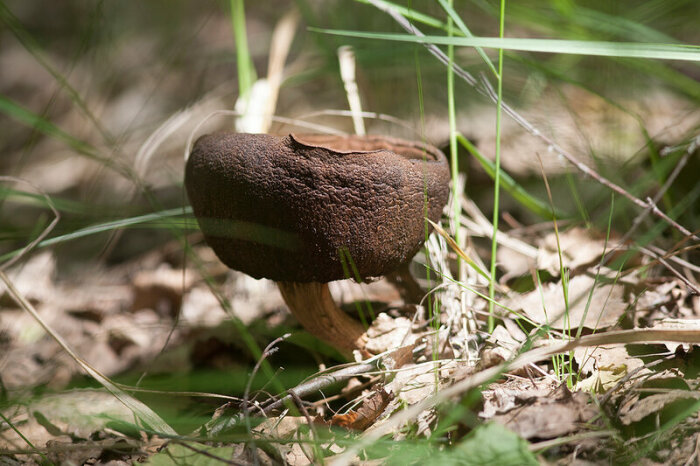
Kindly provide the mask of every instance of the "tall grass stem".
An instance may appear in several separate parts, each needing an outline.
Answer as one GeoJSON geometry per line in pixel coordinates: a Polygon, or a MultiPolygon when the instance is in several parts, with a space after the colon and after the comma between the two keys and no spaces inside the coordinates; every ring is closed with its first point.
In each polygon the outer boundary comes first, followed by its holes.
{"type": "MultiPolygon", "coordinates": [[[[492,222],[493,228],[490,269],[489,295],[490,299],[489,304],[489,309],[488,328],[490,334],[495,328],[494,303],[495,291],[496,269],[497,239],[499,215],[500,177],[501,133],[502,100],[503,84],[503,56],[504,50],[500,47],[499,52],[498,66],[497,97],[496,138],[494,192],[494,197],[493,218],[492,222]]],[[[501,0],[500,13],[499,38],[504,38],[505,8],[505,0],[501,0]]]]}
{"type": "Polygon", "coordinates": [[[239,92],[239,96],[243,96],[247,95],[252,87],[256,74],[252,62],[248,46],[244,5],[244,0],[230,0],[230,5],[232,26],[235,42],[239,92]]]}
{"type": "MultiPolygon", "coordinates": [[[[454,62],[454,46],[449,45],[447,51],[449,62],[447,70],[448,115],[449,121],[449,142],[451,159],[452,195],[454,199],[453,205],[452,220],[454,227],[453,233],[455,242],[461,247],[460,221],[461,211],[461,204],[460,200],[462,195],[459,191],[459,183],[458,178],[459,170],[456,119],[453,64],[454,62]]],[[[447,23],[447,34],[451,37],[454,33],[454,24],[452,16],[448,16],[447,23]]],[[[458,280],[464,279],[461,275],[462,269],[459,257],[457,258],[458,280]]],[[[453,0],[449,0],[448,6],[452,8],[453,0]]]]}

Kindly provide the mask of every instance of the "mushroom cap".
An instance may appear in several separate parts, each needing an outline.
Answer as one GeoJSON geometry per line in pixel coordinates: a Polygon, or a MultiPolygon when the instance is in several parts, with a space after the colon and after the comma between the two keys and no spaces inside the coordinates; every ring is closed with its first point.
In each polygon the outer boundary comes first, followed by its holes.
{"type": "Polygon", "coordinates": [[[346,278],[381,276],[394,270],[411,259],[421,247],[430,229],[425,217],[437,222],[448,199],[450,175],[445,155],[436,148],[425,144],[380,136],[337,136],[296,134],[280,137],[265,134],[215,133],[198,138],[186,165],[185,184],[190,201],[206,241],[225,265],[254,277],[291,282],[326,282],[346,278]]]}

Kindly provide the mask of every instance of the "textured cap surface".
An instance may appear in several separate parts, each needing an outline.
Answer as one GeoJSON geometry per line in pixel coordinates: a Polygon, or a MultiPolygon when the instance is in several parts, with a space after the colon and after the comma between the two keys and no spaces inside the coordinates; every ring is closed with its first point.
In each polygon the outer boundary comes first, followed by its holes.
{"type": "Polygon", "coordinates": [[[449,169],[444,154],[434,147],[387,137],[369,136],[290,135],[282,138],[263,134],[217,133],[201,137],[196,143],[186,166],[185,183],[189,199],[207,242],[226,265],[255,277],[294,282],[328,282],[354,276],[354,266],[362,278],[383,275],[409,261],[422,245],[426,232],[425,217],[438,221],[449,194],[449,169]]]}

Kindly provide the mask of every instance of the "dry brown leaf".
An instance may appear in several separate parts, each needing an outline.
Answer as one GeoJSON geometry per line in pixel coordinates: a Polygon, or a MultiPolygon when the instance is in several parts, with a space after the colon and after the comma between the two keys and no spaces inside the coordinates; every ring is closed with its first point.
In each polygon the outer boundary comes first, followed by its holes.
{"type": "Polygon", "coordinates": [[[671,304],[673,297],[671,291],[679,286],[675,281],[665,282],[652,288],[644,290],[635,300],[635,312],[648,312],[655,309],[660,306],[671,304]]]}
{"type": "Polygon", "coordinates": [[[282,439],[289,438],[296,432],[299,427],[306,424],[307,422],[306,418],[302,416],[283,416],[281,417],[272,417],[267,419],[253,429],[253,433],[261,438],[268,436],[274,438],[278,438],[282,439]]]}
{"type": "Polygon", "coordinates": [[[566,268],[573,269],[590,264],[600,259],[605,249],[604,241],[592,237],[591,231],[576,227],[567,231],[559,233],[557,242],[557,235],[553,232],[549,234],[540,241],[536,263],[539,270],[546,270],[556,276],[560,274],[560,260],[559,251],[561,251],[561,261],[566,268]]]}
{"type": "Polygon", "coordinates": [[[626,365],[628,369],[633,369],[644,364],[640,359],[631,357],[624,346],[620,345],[613,346],[579,347],[574,350],[574,359],[579,366],[579,370],[582,374],[589,375],[603,367],[609,368],[626,365]]]}
{"type": "Polygon", "coordinates": [[[305,460],[305,455],[297,443],[288,442],[294,439],[296,433],[300,426],[308,424],[306,418],[302,416],[284,416],[282,417],[273,417],[267,419],[253,429],[253,434],[255,438],[263,440],[270,439],[279,439],[284,441],[277,443],[270,443],[270,447],[275,449],[281,457],[286,458],[288,463],[293,464],[309,464],[308,459],[305,460]]]}
{"type": "MultiPolygon", "coordinates": [[[[695,104],[666,90],[654,89],[640,97],[617,99],[615,105],[574,85],[566,85],[556,90],[548,90],[539,95],[529,108],[524,108],[521,113],[525,118],[543,131],[566,151],[577,154],[583,162],[594,168],[598,162],[581,154],[581,147],[589,148],[588,153],[623,162],[631,159],[639,147],[643,147],[647,142],[645,133],[639,130],[641,117],[643,127],[656,139],[673,145],[682,140],[700,123],[700,115],[695,104]]],[[[535,138],[513,119],[503,119],[501,133],[508,136],[501,140],[501,157],[504,169],[512,175],[540,174],[543,166],[548,174],[569,172],[572,168],[560,155],[539,138],[535,138]]],[[[465,137],[477,141],[477,148],[488,157],[495,155],[496,127],[491,123],[495,118],[496,106],[484,104],[480,106],[474,106],[459,116],[458,127],[466,128],[465,137]]],[[[449,136],[449,126],[443,118],[427,119],[428,132],[439,140],[447,140],[449,136]]]]}
{"type": "Polygon", "coordinates": [[[185,291],[189,289],[193,282],[193,274],[187,274],[182,270],[173,269],[167,266],[162,266],[152,270],[144,270],[137,273],[132,279],[133,295],[132,310],[149,309],[156,311],[159,315],[173,317],[179,311],[185,291]]]}
{"type": "Polygon", "coordinates": [[[685,400],[700,400],[700,392],[687,390],[673,390],[662,393],[654,394],[640,399],[633,403],[623,405],[620,410],[619,417],[623,424],[628,425],[637,422],[650,415],[661,411],[668,405],[675,402],[685,400]]]}
{"type": "Polygon", "coordinates": [[[310,459],[309,460],[310,453],[305,452],[304,449],[300,443],[293,443],[289,449],[284,456],[286,463],[291,466],[306,466],[312,463],[310,459]]]}
{"type": "Polygon", "coordinates": [[[611,331],[584,336],[573,340],[561,341],[547,341],[545,345],[531,349],[521,354],[506,366],[498,366],[475,373],[436,392],[431,396],[427,396],[418,402],[394,414],[386,420],[378,422],[364,433],[359,440],[348,446],[344,452],[335,459],[338,463],[351,461],[359,451],[387,434],[395,432],[408,422],[416,418],[421,412],[432,409],[442,402],[446,402],[454,396],[463,395],[466,391],[491,381],[503,374],[503,370],[511,370],[521,368],[556,354],[562,354],[573,350],[577,347],[666,341],[695,342],[700,343],[700,331],[692,330],[686,330],[675,332],[665,330],[647,329],[629,330],[611,331]]]}
{"type": "Polygon", "coordinates": [[[503,348],[509,351],[513,356],[521,345],[511,334],[508,329],[501,325],[497,325],[494,330],[488,338],[487,341],[494,346],[503,348]]]}
{"type": "MultiPolygon", "coordinates": [[[[25,298],[34,303],[39,303],[46,302],[54,298],[55,294],[55,287],[53,281],[56,265],[56,261],[52,252],[48,251],[43,251],[31,257],[26,261],[14,265],[7,271],[7,275],[18,290],[25,298]]],[[[5,284],[0,281],[0,302],[5,302],[6,290],[5,284]]],[[[14,302],[8,298],[7,301],[10,306],[15,307],[14,302]]]]}
{"type": "Polygon", "coordinates": [[[569,308],[568,321],[565,317],[565,302],[561,282],[544,284],[541,289],[536,289],[524,295],[510,299],[510,307],[521,310],[530,318],[538,324],[547,324],[556,329],[577,329],[583,319],[583,326],[590,329],[597,329],[606,328],[614,325],[624,313],[626,306],[623,300],[623,288],[619,285],[596,283],[594,279],[584,275],[573,277],[569,282],[568,291],[569,308]],[[593,289],[590,305],[587,306],[591,289],[593,289]]]}
{"type": "MultiPolygon", "coordinates": [[[[227,318],[226,314],[217,298],[207,286],[203,285],[195,285],[184,297],[180,318],[182,323],[192,326],[214,327],[227,318]]],[[[238,313],[239,307],[235,307],[234,312],[240,317],[238,313]]]]}
{"type": "Polygon", "coordinates": [[[493,416],[493,420],[504,425],[526,439],[536,438],[541,439],[555,438],[578,431],[584,423],[591,421],[599,412],[590,402],[590,397],[582,392],[571,393],[563,384],[557,391],[535,400],[526,405],[514,408],[506,413],[493,416]]]}
{"type": "Polygon", "coordinates": [[[409,405],[412,405],[436,392],[435,382],[436,382],[435,370],[429,365],[415,365],[407,370],[402,370],[397,373],[393,381],[386,386],[392,393],[396,393],[399,399],[409,405]]]}
{"type": "Polygon", "coordinates": [[[330,424],[336,426],[348,429],[357,421],[359,415],[356,411],[352,411],[352,410],[347,413],[334,415],[330,420],[330,424]]]}
{"type": "Polygon", "coordinates": [[[369,352],[375,354],[379,354],[396,348],[414,343],[417,337],[411,333],[411,329],[412,325],[410,320],[404,317],[393,318],[384,313],[380,313],[367,331],[368,340],[365,349],[369,352]]]}
{"type": "Polygon", "coordinates": [[[479,364],[480,368],[488,368],[502,363],[513,358],[516,354],[517,350],[521,346],[519,342],[515,340],[504,326],[498,324],[487,340],[487,345],[481,353],[479,364]]]}
{"type": "Polygon", "coordinates": [[[246,325],[268,314],[272,311],[285,307],[282,297],[275,282],[267,279],[255,279],[241,272],[231,270],[230,275],[233,281],[233,287],[228,293],[231,297],[231,306],[238,318],[246,325]]]}
{"type": "Polygon", "coordinates": [[[361,407],[356,411],[352,411],[346,414],[340,414],[332,417],[330,423],[337,426],[360,431],[364,430],[374,423],[376,419],[380,416],[393,398],[394,397],[383,388],[378,388],[369,397],[365,399],[361,407]]]}
{"type": "Polygon", "coordinates": [[[459,366],[455,361],[438,361],[435,363],[411,364],[406,365],[403,369],[397,371],[393,380],[386,385],[386,390],[391,393],[395,394],[398,399],[408,405],[414,404],[426,398],[435,393],[437,388],[443,387],[443,380],[451,375],[453,369],[459,366]],[[436,369],[436,364],[440,364],[439,369],[436,369]],[[440,384],[436,389],[436,382],[440,384]]]}
{"type": "Polygon", "coordinates": [[[582,381],[577,385],[577,389],[598,392],[605,391],[611,388],[621,379],[634,370],[643,366],[644,362],[640,359],[629,355],[625,346],[618,345],[609,347],[602,346],[590,348],[576,348],[574,351],[574,357],[579,367],[580,372],[584,374],[591,374],[588,378],[582,381]]]}
{"type": "Polygon", "coordinates": [[[382,364],[387,370],[392,371],[400,368],[409,363],[413,360],[413,350],[416,344],[413,344],[396,349],[382,358],[382,364]]]}
{"type": "Polygon", "coordinates": [[[376,419],[381,415],[389,403],[394,397],[383,388],[380,388],[363,402],[362,406],[357,411],[357,418],[351,427],[357,430],[364,430],[368,427],[373,424],[376,419]]]}
{"type": "Polygon", "coordinates": [[[506,413],[519,406],[530,403],[538,399],[547,397],[551,395],[560,384],[550,378],[529,379],[515,378],[510,378],[502,382],[491,384],[489,388],[483,391],[483,404],[482,411],[478,414],[481,419],[490,420],[493,416],[506,413]]]}
{"type": "Polygon", "coordinates": [[[505,276],[500,281],[507,281],[511,278],[521,276],[526,274],[531,270],[535,268],[536,264],[535,260],[508,247],[500,247],[497,251],[497,261],[501,269],[505,272],[505,276]]]}
{"type": "MultiPolygon", "coordinates": [[[[111,466],[124,466],[140,462],[139,459],[143,460],[144,451],[150,450],[154,452],[163,444],[163,440],[150,441],[144,445],[143,440],[130,439],[119,436],[111,436],[102,438],[80,442],[60,440],[47,442],[46,449],[46,454],[51,464],[71,465],[76,464],[107,464],[111,466]]],[[[100,437],[104,437],[104,433],[100,433],[100,437]]]]}

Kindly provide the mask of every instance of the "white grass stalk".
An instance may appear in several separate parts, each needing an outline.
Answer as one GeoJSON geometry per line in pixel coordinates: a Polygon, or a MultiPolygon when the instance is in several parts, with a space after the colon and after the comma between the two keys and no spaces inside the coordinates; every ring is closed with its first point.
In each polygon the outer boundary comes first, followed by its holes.
{"type": "Polygon", "coordinates": [[[362,115],[362,107],[357,84],[355,79],[356,73],[356,65],[355,54],[350,46],[340,46],[337,52],[339,60],[340,72],[345,89],[352,117],[355,133],[359,135],[365,135],[366,132],[362,115]]]}
{"type": "Polygon", "coordinates": [[[298,23],[299,15],[297,9],[293,9],[288,12],[279,20],[274,29],[269,52],[267,82],[269,92],[265,104],[262,125],[265,132],[269,131],[276,108],[277,101],[284,74],[285,65],[298,23]]]}

